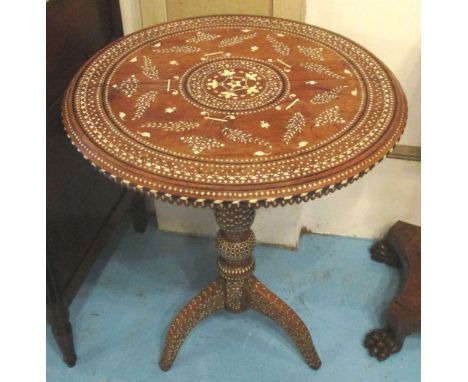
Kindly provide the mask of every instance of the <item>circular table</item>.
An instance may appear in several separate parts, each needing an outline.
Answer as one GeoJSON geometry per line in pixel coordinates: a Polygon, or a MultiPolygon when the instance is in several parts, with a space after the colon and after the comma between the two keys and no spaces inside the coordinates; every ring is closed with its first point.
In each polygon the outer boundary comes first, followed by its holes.
{"type": "Polygon", "coordinates": [[[372,54],[347,38],[314,26],[276,18],[238,15],[191,18],[159,25],[139,31],[116,41],[96,54],[78,72],[68,88],[63,105],[63,118],[66,130],[74,145],[99,171],[128,187],[172,203],[212,207],[220,229],[216,237],[219,277],[186,305],[170,325],[160,363],[163,370],[170,368],[183,341],[195,325],[205,317],[223,308],[233,312],[242,312],[249,308],[260,311],[275,321],[292,337],[309,365],[316,370],[321,364],[308,329],[293,310],[269,290],[253,275],[255,238],[251,228],[256,208],[291,204],[316,198],[346,186],[361,177],[390,152],[401,136],[406,122],[407,108],[404,94],[394,75],[372,54]]]}

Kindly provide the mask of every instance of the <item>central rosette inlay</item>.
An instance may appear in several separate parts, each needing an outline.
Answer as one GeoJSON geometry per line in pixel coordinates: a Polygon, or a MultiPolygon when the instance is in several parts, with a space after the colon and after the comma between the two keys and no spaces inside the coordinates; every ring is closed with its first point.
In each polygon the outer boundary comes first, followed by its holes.
{"type": "Polygon", "coordinates": [[[218,72],[213,77],[213,79],[208,79],[206,86],[208,92],[211,92],[222,98],[231,98],[236,99],[246,97],[252,97],[254,96],[263,90],[264,80],[261,76],[253,72],[246,72],[245,70],[228,68],[218,72]]]}
{"type": "Polygon", "coordinates": [[[277,68],[257,60],[232,58],[213,61],[197,66],[186,74],[181,82],[183,92],[189,101],[196,105],[205,109],[226,112],[239,113],[256,111],[277,104],[284,96],[288,87],[288,80],[277,68]]]}

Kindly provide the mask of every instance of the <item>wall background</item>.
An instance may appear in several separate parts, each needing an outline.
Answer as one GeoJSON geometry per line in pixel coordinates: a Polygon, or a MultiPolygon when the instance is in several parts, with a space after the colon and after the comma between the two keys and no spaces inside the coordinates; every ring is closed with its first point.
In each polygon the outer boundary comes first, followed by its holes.
{"type": "Polygon", "coordinates": [[[400,142],[400,144],[421,146],[421,117],[420,42],[420,0],[306,0],[306,10],[305,21],[310,24],[325,28],[346,36],[370,50],[390,68],[399,80],[403,87],[408,101],[409,112],[407,128],[400,142]]]}
{"type": "MultiPolygon", "coordinates": [[[[380,238],[390,226],[398,220],[420,225],[420,162],[391,159],[386,159],[373,170],[357,182],[324,198],[299,205],[258,210],[253,229],[259,242],[296,247],[300,236],[301,229],[317,233],[369,238],[380,238]]],[[[403,86],[408,100],[409,112],[407,127],[400,144],[419,146],[421,141],[420,127],[421,123],[420,112],[421,89],[420,80],[420,0],[269,0],[233,0],[227,1],[215,0],[220,9],[231,9],[234,3],[237,13],[239,6],[245,5],[246,10],[269,8],[269,12],[279,17],[293,18],[337,32],[346,36],[370,50],[392,70],[403,86]]],[[[175,206],[157,201],[155,203],[160,229],[198,235],[214,235],[217,230],[212,211],[208,209],[175,206]]],[[[194,0],[120,0],[125,34],[168,18],[177,18],[176,8],[167,8],[193,6],[194,0]]],[[[204,13],[230,13],[216,10],[212,1],[211,7],[204,11],[202,6],[198,11],[204,13]]]]}

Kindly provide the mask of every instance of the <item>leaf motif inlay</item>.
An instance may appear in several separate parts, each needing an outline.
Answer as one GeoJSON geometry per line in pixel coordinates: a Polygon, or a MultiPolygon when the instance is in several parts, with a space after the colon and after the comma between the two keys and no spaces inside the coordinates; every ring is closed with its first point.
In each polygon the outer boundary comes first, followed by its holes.
{"type": "Polygon", "coordinates": [[[332,101],[338,97],[340,92],[343,90],[344,86],[340,85],[330,90],[321,92],[322,93],[317,94],[312,98],[310,102],[314,104],[322,104],[327,103],[332,101]]]}
{"type": "Polygon", "coordinates": [[[135,104],[136,111],[132,119],[133,120],[141,118],[142,116],[155,100],[156,99],[157,91],[152,90],[140,96],[137,100],[135,104]]]}
{"type": "Polygon", "coordinates": [[[297,47],[301,53],[313,59],[324,60],[323,55],[322,57],[323,48],[319,47],[317,48],[307,47],[299,45],[297,47]]]}
{"type": "Polygon", "coordinates": [[[305,119],[301,112],[296,112],[293,116],[288,122],[287,126],[286,127],[286,131],[283,136],[283,141],[288,145],[290,141],[297,133],[302,132],[305,126],[305,119]]]}
{"type": "Polygon", "coordinates": [[[139,82],[135,75],[131,75],[130,77],[124,80],[118,85],[114,85],[114,88],[121,90],[121,91],[126,97],[130,98],[137,90],[139,82]]]}
{"type": "Polygon", "coordinates": [[[183,132],[190,131],[198,127],[199,123],[194,122],[182,121],[171,121],[167,122],[149,122],[140,126],[143,128],[151,128],[160,129],[164,131],[173,132],[183,132]]]}
{"type": "Polygon", "coordinates": [[[227,127],[223,127],[221,131],[224,136],[228,139],[234,142],[238,142],[246,144],[251,143],[267,147],[272,150],[272,144],[267,141],[263,139],[258,137],[254,137],[252,134],[244,132],[240,130],[227,127]]]}
{"type": "Polygon", "coordinates": [[[252,39],[252,38],[256,37],[256,33],[254,31],[254,33],[243,35],[239,35],[227,38],[224,39],[220,41],[219,46],[219,47],[223,48],[228,46],[232,46],[240,43],[246,40],[252,39]]]}
{"type": "Polygon", "coordinates": [[[205,41],[210,41],[216,39],[220,37],[220,35],[210,34],[211,33],[206,33],[199,31],[197,31],[196,35],[186,40],[186,42],[191,43],[197,43],[205,41]]]}
{"type": "Polygon", "coordinates": [[[326,124],[342,124],[346,123],[346,120],[340,115],[340,111],[339,106],[335,106],[322,112],[321,112],[315,120],[315,127],[319,127],[326,124]]]}
{"type": "Polygon", "coordinates": [[[320,74],[324,74],[330,77],[338,79],[342,79],[346,78],[340,75],[339,75],[331,70],[325,66],[320,64],[307,62],[308,63],[302,63],[299,65],[310,71],[312,71],[320,74]]]}
{"type": "Polygon", "coordinates": [[[145,56],[144,57],[144,62],[141,68],[142,68],[142,73],[148,78],[154,80],[158,80],[159,78],[159,72],[155,65],[154,65],[149,57],[145,56]]]}
{"type": "Polygon", "coordinates": [[[192,53],[197,52],[201,50],[199,47],[187,45],[184,45],[180,46],[175,46],[168,48],[161,48],[153,49],[154,52],[161,53],[192,53]]]}
{"type": "Polygon", "coordinates": [[[285,56],[289,55],[290,51],[290,48],[284,43],[276,39],[271,35],[267,35],[267,39],[271,44],[274,50],[284,56],[285,56]]]}
{"type": "Polygon", "coordinates": [[[224,144],[215,139],[201,136],[197,136],[191,135],[193,136],[184,136],[179,139],[188,145],[191,149],[194,154],[199,154],[204,151],[214,148],[220,148],[224,147],[224,144]]]}

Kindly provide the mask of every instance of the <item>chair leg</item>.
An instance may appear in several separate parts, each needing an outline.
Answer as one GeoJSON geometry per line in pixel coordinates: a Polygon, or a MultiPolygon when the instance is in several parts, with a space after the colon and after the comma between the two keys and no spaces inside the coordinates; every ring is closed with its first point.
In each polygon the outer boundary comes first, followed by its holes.
{"type": "Polygon", "coordinates": [[[75,353],[72,328],[69,319],[69,311],[67,303],[63,296],[63,292],[58,283],[53,265],[49,255],[47,252],[46,261],[46,304],[47,320],[51,326],[53,334],[61,352],[65,363],[70,367],[74,366],[77,358],[75,353]]]}
{"type": "Polygon", "coordinates": [[[139,193],[135,193],[132,202],[131,206],[131,210],[133,226],[136,232],[140,233],[144,233],[146,229],[148,222],[146,211],[146,205],[145,196],[139,193]]]}
{"type": "Polygon", "coordinates": [[[54,337],[62,354],[64,362],[70,367],[73,367],[76,363],[76,356],[74,347],[72,327],[69,318],[68,306],[64,303],[55,303],[47,306],[47,319],[51,326],[54,337]]]}

